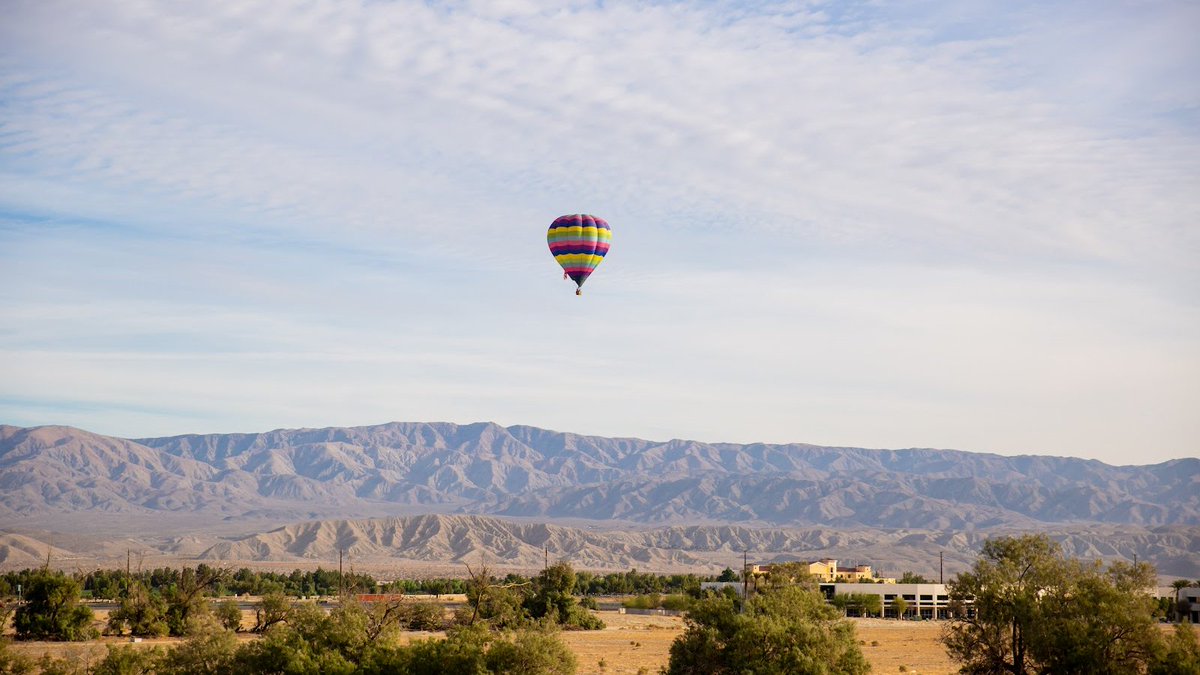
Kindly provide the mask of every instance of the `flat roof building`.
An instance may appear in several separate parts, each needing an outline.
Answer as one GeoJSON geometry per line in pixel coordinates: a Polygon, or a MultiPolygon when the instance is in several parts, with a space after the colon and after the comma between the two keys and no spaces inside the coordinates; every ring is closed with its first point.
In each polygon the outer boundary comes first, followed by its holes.
{"type": "Polygon", "coordinates": [[[893,602],[896,598],[902,598],[906,602],[905,616],[933,620],[949,618],[949,602],[947,585],[943,584],[822,583],[818,587],[827,600],[832,601],[835,595],[850,594],[873,595],[879,596],[885,617],[897,618],[893,602]]]}

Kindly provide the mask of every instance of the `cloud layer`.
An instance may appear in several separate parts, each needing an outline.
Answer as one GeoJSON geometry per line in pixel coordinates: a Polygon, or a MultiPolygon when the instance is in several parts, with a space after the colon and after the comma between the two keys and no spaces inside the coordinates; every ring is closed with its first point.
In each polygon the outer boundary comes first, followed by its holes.
{"type": "Polygon", "coordinates": [[[1197,10],[1186,3],[1011,5],[999,13],[987,3],[835,4],[473,3],[240,3],[205,7],[149,2],[17,2],[1,28],[0,357],[8,376],[0,389],[0,413],[17,423],[65,422],[128,435],[382,421],[491,419],[607,434],[1050,452],[1133,462],[1195,453],[1200,374],[1198,142],[1197,10]],[[615,225],[614,249],[579,301],[559,282],[541,237],[556,214],[600,213],[615,225]]]}

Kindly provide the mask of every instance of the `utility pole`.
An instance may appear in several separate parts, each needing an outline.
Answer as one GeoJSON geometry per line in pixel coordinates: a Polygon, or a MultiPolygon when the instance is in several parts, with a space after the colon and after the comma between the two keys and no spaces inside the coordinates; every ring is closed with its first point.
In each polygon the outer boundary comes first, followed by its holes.
{"type": "Polygon", "coordinates": [[[544,566],[543,571],[548,570],[548,549],[545,545],[543,548],[544,558],[544,566]]]}
{"type": "Polygon", "coordinates": [[[343,549],[339,546],[339,599],[344,595],[344,586],[343,563],[343,549]]]}
{"type": "Polygon", "coordinates": [[[744,551],[744,561],[742,574],[743,580],[743,606],[746,599],[748,599],[748,580],[749,576],[748,555],[748,549],[744,551]]]}
{"type": "Polygon", "coordinates": [[[944,584],[944,552],[939,552],[939,584],[944,584]]]}

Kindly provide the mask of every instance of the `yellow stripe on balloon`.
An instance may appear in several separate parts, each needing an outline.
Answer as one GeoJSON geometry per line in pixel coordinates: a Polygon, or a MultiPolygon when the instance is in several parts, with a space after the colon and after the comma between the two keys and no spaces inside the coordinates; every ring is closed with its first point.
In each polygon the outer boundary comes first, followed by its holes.
{"type": "Polygon", "coordinates": [[[554,256],[555,260],[562,264],[590,264],[594,258],[597,259],[602,259],[602,256],[596,256],[592,254],[562,254],[554,256]]]}

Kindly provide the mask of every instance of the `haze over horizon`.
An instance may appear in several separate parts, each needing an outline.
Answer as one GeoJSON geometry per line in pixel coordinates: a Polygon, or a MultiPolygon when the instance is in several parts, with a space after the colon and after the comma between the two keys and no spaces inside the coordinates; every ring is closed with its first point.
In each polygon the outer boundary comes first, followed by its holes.
{"type": "Polygon", "coordinates": [[[1093,458],[1123,466],[1200,454],[1200,75],[1200,5],[1168,0],[1140,3],[827,2],[769,3],[316,2],[293,8],[261,0],[220,5],[18,0],[8,5],[0,35],[0,424],[60,424],[124,438],[374,424],[392,421],[520,424],[596,436],[891,448],[920,447],[1093,458]],[[577,299],[545,247],[545,229],[557,215],[599,214],[613,226],[613,248],[577,299]]]}

